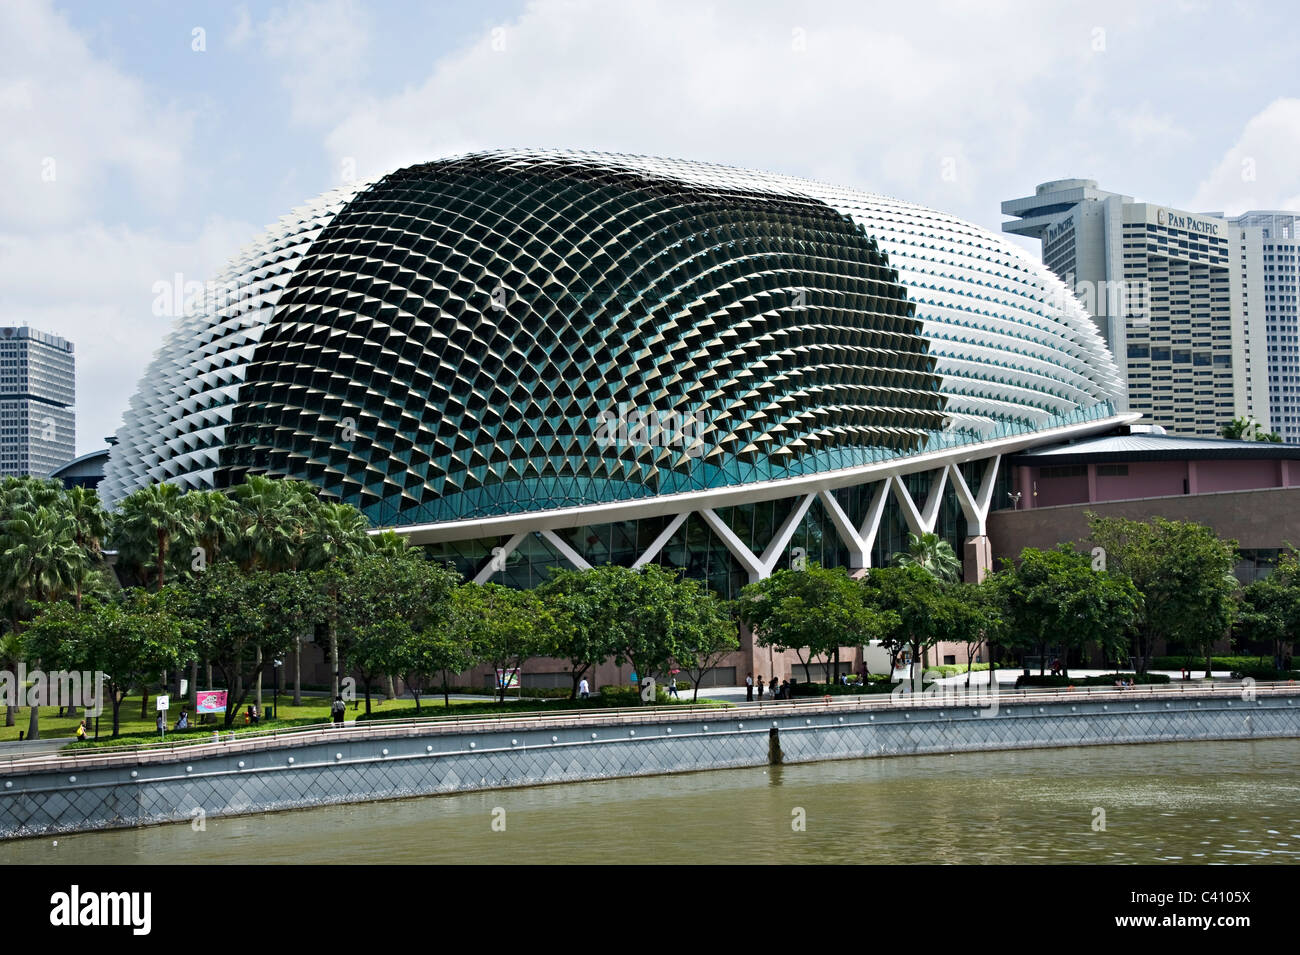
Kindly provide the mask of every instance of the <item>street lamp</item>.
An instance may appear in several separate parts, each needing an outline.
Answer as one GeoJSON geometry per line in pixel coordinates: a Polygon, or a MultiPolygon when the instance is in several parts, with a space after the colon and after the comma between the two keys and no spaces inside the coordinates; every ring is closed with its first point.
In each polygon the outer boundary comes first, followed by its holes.
{"type": "Polygon", "coordinates": [[[278,718],[278,693],[280,686],[281,670],[284,661],[281,659],[273,659],[273,664],[275,679],[273,694],[274,703],[273,706],[273,718],[278,718]]]}

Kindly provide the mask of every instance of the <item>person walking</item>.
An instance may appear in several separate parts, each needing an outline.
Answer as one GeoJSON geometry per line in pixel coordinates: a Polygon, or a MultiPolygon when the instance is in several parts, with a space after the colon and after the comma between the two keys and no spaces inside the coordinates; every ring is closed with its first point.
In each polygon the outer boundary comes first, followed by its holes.
{"type": "Polygon", "coordinates": [[[763,677],[759,674],[756,683],[757,695],[757,699],[761,702],[764,693],[765,685],[763,677]]]}
{"type": "Polygon", "coordinates": [[[578,687],[578,694],[580,698],[585,700],[589,698],[590,693],[589,684],[585,677],[580,680],[578,687]]]}
{"type": "Polygon", "coordinates": [[[670,676],[669,687],[669,697],[680,698],[678,692],[675,676],[670,676]]]}
{"type": "Polygon", "coordinates": [[[754,682],[752,673],[746,675],[746,702],[753,702],[754,696],[754,682]]]}
{"type": "Polygon", "coordinates": [[[336,696],[331,706],[331,712],[334,725],[342,726],[344,721],[346,706],[340,694],[336,696]]]}
{"type": "Polygon", "coordinates": [[[164,720],[162,711],[158,710],[156,718],[156,728],[160,735],[164,732],[164,720]]]}
{"type": "Polygon", "coordinates": [[[776,700],[778,697],[779,679],[774,675],[770,681],[769,692],[771,699],[776,700]]]}

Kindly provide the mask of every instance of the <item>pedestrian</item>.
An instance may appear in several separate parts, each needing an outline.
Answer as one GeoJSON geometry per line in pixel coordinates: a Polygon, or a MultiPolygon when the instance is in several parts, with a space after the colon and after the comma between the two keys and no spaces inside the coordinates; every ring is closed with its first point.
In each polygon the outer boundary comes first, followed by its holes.
{"type": "Polygon", "coordinates": [[[186,709],[182,709],[182,710],[176,724],[175,729],[178,731],[188,729],[188,718],[186,709]]]}
{"type": "Polygon", "coordinates": [[[76,739],[83,742],[87,737],[87,733],[85,721],[83,718],[80,722],[76,732],[76,739]]]}
{"type": "Polygon", "coordinates": [[[589,698],[590,693],[589,684],[585,677],[579,681],[578,689],[579,697],[585,700],[589,698]]]}
{"type": "Polygon", "coordinates": [[[771,680],[769,686],[769,692],[770,698],[774,700],[778,698],[778,694],[779,682],[778,678],[774,675],[771,680]]]}
{"type": "Polygon", "coordinates": [[[754,682],[752,673],[746,675],[746,702],[752,702],[754,698],[754,682]]]}
{"type": "Polygon", "coordinates": [[[678,692],[675,676],[670,676],[669,687],[669,696],[676,698],[680,698],[678,692]]]}
{"type": "Polygon", "coordinates": [[[252,725],[258,725],[260,716],[257,704],[255,703],[249,707],[249,711],[252,725]]]}
{"type": "Polygon", "coordinates": [[[162,734],[164,730],[164,718],[161,710],[157,712],[156,721],[156,727],[158,732],[162,734]]]}
{"type": "Polygon", "coordinates": [[[765,688],[765,684],[762,676],[759,674],[756,682],[757,698],[761,703],[765,688]]]}
{"type": "Polygon", "coordinates": [[[788,679],[782,681],[781,690],[781,695],[782,699],[791,699],[790,683],[788,679]]]}
{"type": "Polygon", "coordinates": [[[331,713],[334,725],[343,726],[346,709],[346,705],[341,696],[337,694],[331,706],[331,713]]]}

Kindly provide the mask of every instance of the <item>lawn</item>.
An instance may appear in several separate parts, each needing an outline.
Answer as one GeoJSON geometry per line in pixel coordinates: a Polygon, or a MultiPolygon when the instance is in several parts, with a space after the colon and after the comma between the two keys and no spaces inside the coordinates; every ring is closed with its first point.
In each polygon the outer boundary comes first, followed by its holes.
{"type": "MultiPolygon", "coordinates": [[[[259,726],[251,729],[263,729],[330,722],[329,701],[323,696],[303,696],[303,706],[292,706],[292,695],[282,694],[276,720],[262,720],[259,726]]],[[[137,693],[127,697],[120,709],[120,737],[129,737],[132,743],[156,741],[158,737],[155,727],[154,697],[150,695],[148,715],[142,720],[140,716],[141,696],[137,693]]],[[[42,707],[40,714],[40,739],[74,738],[80,718],[57,717],[58,707],[42,707]]],[[[174,698],[167,714],[167,739],[177,736],[172,729],[182,707],[190,710],[191,728],[180,735],[209,737],[213,729],[223,729],[220,719],[215,724],[195,725],[192,705],[174,698]]],[[[0,726],[0,741],[16,741],[20,731],[26,735],[29,723],[29,708],[16,709],[14,726],[0,726]]],[[[372,697],[372,713],[403,711],[414,706],[410,700],[388,700],[372,697]]],[[[101,742],[112,735],[112,711],[107,709],[98,719],[101,742]]],[[[358,700],[356,707],[349,703],[347,718],[353,720],[365,712],[364,700],[358,700]]],[[[241,731],[246,726],[242,709],[233,728],[241,731]]],[[[432,707],[422,699],[426,710],[442,710],[442,698],[436,697],[436,706],[432,707]]],[[[273,695],[264,693],[263,703],[266,708],[273,704],[273,695]]],[[[87,727],[92,738],[95,732],[92,720],[87,727]]],[[[462,705],[462,701],[452,700],[452,706],[462,705]]]]}

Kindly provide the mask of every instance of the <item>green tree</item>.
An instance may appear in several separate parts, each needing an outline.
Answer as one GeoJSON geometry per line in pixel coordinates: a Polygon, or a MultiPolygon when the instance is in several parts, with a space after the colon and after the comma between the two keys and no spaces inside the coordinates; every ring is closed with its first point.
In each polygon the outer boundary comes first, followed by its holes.
{"type": "Polygon", "coordinates": [[[904,647],[910,648],[912,660],[909,674],[914,684],[917,676],[915,667],[922,654],[954,629],[946,615],[949,610],[945,603],[948,598],[940,580],[917,563],[904,566],[873,568],[860,582],[866,606],[874,609],[884,622],[881,634],[882,643],[895,655],[904,647]]]}
{"type": "Polygon", "coordinates": [[[405,672],[415,677],[417,691],[428,672],[422,665],[441,662],[426,655],[437,648],[439,632],[449,632],[451,598],[458,576],[446,567],[426,560],[420,551],[406,551],[395,556],[385,551],[356,556],[346,562],[347,569],[338,592],[340,634],[347,648],[347,662],[362,675],[366,696],[366,713],[371,713],[372,682],[382,676],[405,672]],[[412,657],[413,648],[423,651],[412,657]],[[421,639],[424,634],[433,639],[421,639]]]}
{"type": "Polygon", "coordinates": [[[230,727],[254,683],[274,658],[289,651],[298,635],[324,613],[319,591],[309,574],[293,571],[241,570],[235,563],[223,560],[185,582],[185,612],[197,625],[198,652],[218,670],[230,694],[223,724],[230,727]]]}
{"type": "Polygon", "coordinates": [[[1280,434],[1272,432],[1265,432],[1259,422],[1247,417],[1237,417],[1221,427],[1221,436],[1227,439],[1265,442],[1272,443],[1282,443],[1282,438],[1280,434]]]}
{"type": "Polygon", "coordinates": [[[182,490],[175,485],[163,483],[146,486],[133,492],[122,500],[112,527],[113,536],[121,552],[138,565],[142,584],[146,580],[151,567],[156,591],[161,591],[165,584],[166,568],[171,547],[176,540],[188,540],[194,536],[193,519],[182,505],[182,490]]]}
{"type": "Polygon", "coordinates": [[[1293,645],[1300,631],[1300,556],[1294,548],[1280,553],[1277,566],[1273,573],[1249,584],[1242,590],[1234,634],[1239,648],[1254,644],[1268,643],[1277,670],[1285,669],[1286,660],[1291,656],[1287,648],[1293,645]]]}
{"type": "Polygon", "coordinates": [[[1145,674],[1155,641],[1181,642],[1203,653],[1209,673],[1213,644],[1228,635],[1235,619],[1237,585],[1233,572],[1236,556],[1236,541],[1220,540],[1210,528],[1197,524],[1156,518],[1149,522],[1090,515],[1092,541],[1103,550],[1107,568],[1130,578],[1142,597],[1135,632],[1135,654],[1139,671],[1145,674]]]}
{"type": "Polygon", "coordinates": [[[893,562],[900,566],[918,566],[927,571],[940,580],[949,583],[956,583],[960,578],[962,566],[951,545],[935,533],[927,532],[920,535],[909,533],[908,551],[893,554],[893,562]]]}
{"type": "Polygon", "coordinates": [[[692,680],[693,693],[692,701],[697,703],[700,685],[703,679],[718,666],[727,655],[739,649],[740,644],[737,626],[739,609],[730,603],[723,601],[710,593],[696,604],[696,625],[679,651],[677,662],[692,680]]]}
{"type": "MultiPolygon", "coordinates": [[[[823,568],[814,562],[801,570],[778,570],[767,578],[747,585],[741,590],[738,613],[758,644],[780,651],[794,650],[805,671],[805,680],[811,683],[810,664],[815,657],[821,656],[828,660],[844,645],[864,644],[884,633],[892,621],[884,618],[865,602],[863,589],[850,578],[845,568],[823,568]]],[[[933,582],[934,578],[917,568],[933,582]]]]}
{"type": "Polygon", "coordinates": [[[593,667],[614,655],[622,637],[626,609],[620,600],[627,591],[624,585],[628,570],[607,564],[587,570],[556,569],[536,590],[552,611],[557,624],[555,629],[556,643],[545,653],[568,661],[571,680],[571,699],[576,699],[580,680],[593,667]]]}
{"type": "MultiPolygon", "coordinates": [[[[984,581],[963,583],[953,589],[949,596],[963,605],[960,615],[961,621],[970,625],[962,627],[958,641],[966,644],[968,661],[972,660],[981,646],[985,647],[989,665],[989,684],[993,684],[996,679],[996,669],[993,658],[995,646],[1003,643],[1007,636],[1007,592],[998,576],[991,573],[984,581]]],[[[965,684],[968,688],[971,684],[972,672],[968,662],[965,684]]]]}
{"type": "Polygon", "coordinates": [[[1041,674],[1049,646],[1059,647],[1063,671],[1067,676],[1070,651],[1082,652],[1086,646],[1096,645],[1109,655],[1123,649],[1137,617],[1140,598],[1131,580],[1121,574],[1093,569],[1091,555],[1077,552],[1070,544],[1061,544],[1055,550],[1023,549],[1016,565],[1006,562],[1008,605],[1011,629],[1019,646],[1031,646],[1039,650],[1041,674]]]}
{"type": "Polygon", "coordinates": [[[110,521],[100,502],[97,492],[93,489],[82,487],[71,487],[64,492],[62,508],[70,523],[73,540],[84,556],[74,571],[75,605],[80,608],[88,572],[104,570],[102,542],[108,538],[110,521]]]}
{"type": "MultiPolygon", "coordinates": [[[[535,590],[516,590],[494,583],[483,584],[467,583],[457,587],[452,596],[452,632],[459,641],[472,650],[472,656],[478,662],[490,664],[495,671],[508,672],[521,669],[528,659],[545,654],[555,643],[554,616],[535,590]]],[[[501,702],[505,700],[505,685],[498,688],[501,702]]]]}
{"type": "MultiPolygon", "coordinates": [[[[40,505],[29,511],[19,511],[5,522],[0,539],[0,583],[11,611],[12,633],[21,633],[21,618],[26,615],[28,603],[57,600],[83,580],[88,557],[75,540],[75,525],[67,514],[53,507],[40,505]]],[[[27,739],[39,740],[39,706],[31,706],[27,739]]],[[[39,667],[39,660],[32,661],[39,667]]]]}
{"type": "Polygon", "coordinates": [[[194,651],[186,621],[175,613],[175,593],[169,589],[155,594],[134,588],[124,591],[119,600],[104,602],[89,597],[80,611],[66,601],[47,605],[23,637],[32,651],[47,654],[72,668],[103,672],[113,715],[113,737],[120,735],[120,705],[132,687],[146,684],[150,678],[175,666],[194,651]]]}
{"type": "MultiPolygon", "coordinates": [[[[343,677],[338,638],[338,591],[346,576],[341,571],[342,564],[370,550],[366,533],[368,521],[353,505],[321,501],[311,512],[306,528],[303,566],[314,570],[326,600],[327,612],[324,623],[326,634],[332,681],[331,697],[339,693],[339,683],[343,677]]],[[[300,671],[301,639],[295,645],[295,675],[300,671]]],[[[300,688],[295,677],[295,703],[300,702],[300,688]]]]}

